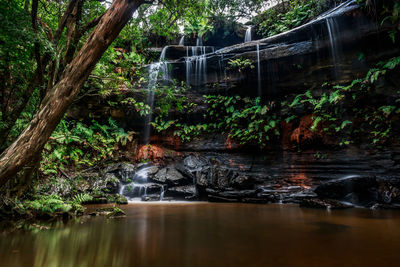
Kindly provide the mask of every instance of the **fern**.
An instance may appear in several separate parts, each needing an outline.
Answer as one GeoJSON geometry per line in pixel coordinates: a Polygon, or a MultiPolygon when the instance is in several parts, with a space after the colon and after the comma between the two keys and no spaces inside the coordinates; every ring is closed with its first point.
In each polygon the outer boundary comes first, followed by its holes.
{"type": "Polygon", "coordinates": [[[73,197],[73,202],[79,204],[84,204],[93,200],[93,197],[86,193],[81,193],[83,194],[78,194],[73,197]]]}

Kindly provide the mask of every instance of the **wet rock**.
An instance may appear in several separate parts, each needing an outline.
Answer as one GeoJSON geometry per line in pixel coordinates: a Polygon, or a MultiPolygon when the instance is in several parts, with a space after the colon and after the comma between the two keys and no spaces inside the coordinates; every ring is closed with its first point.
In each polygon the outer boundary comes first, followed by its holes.
{"type": "Polygon", "coordinates": [[[400,204],[380,204],[378,203],[371,206],[371,209],[376,210],[400,210],[400,204]]]}
{"type": "Polygon", "coordinates": [[[323,199],[313,198],[311,199],[304,199],[300,204],[301,207],[315,208],[332,209],[343,209],[352,208],[353,206],[352,204],[348,203],[341,202],[336,200],[328,199],[323,199]]]}
{"type": "Polygon", "coordinates": [[[177,185],[181,183],[184,179],[183,175],[178,171],[174,168],[170,167],[171,168],[168,168],[166,175],[166,181],[177,185]]]}
{"type": "Polygon", "coordinates": [[[114,201],[115,203],[123,205],[128,204],[128,200],[124,196],[117,194],[116,196],[115,194],[114,201]]]}
{"type": "Polygon", "coordinates": [[[152,145],[147,145],[140,147],[136,157],[137,162],[138,161],[146,160],[150,160],[153,162],[159,162],[163,160],[164,156],[164,150],[160,147],[152,145]]]}
{"type": "Polygon", "coordinates": [[[129,198],[134,198],[149,194],[158,194],[160,193],[162,189],[162,185],[154,183],[139,184],[135,184],[134,183],[126,185],[123,189],[121,193],[125,196],[129,198]]]}
{"type": "Polygon", "coordinates": [[[158,194],[154,194],[150,195],[142,196],[141,201],[160,201],[160,195],[158,194]]]}
{"type": "Polygon", "coordinates": [[[153,180],[156,182],[165,183],[166,181],[167,172],[167,168],[162,168],[164,169],[159,170],[152,179],[153,180]]]}
{"type": "Polygon", "coordinates": [[[191,156],[186,157],[183,162],[184,162],[184,165],[189,171],[194,172],[200,171],[209,164],[207,160],[207,159],[200,157],[196,157],[191,155],[191,156]]]}
{"type": "Polygon", "coordinates": [[[184,199],[193,198],[195,195],[196,197],[196,187],[193,185],[186,185],[184,186],[179,186],[168,188],[165,194],[167,197],[180,198],[186,198],[184,199]]]}
{"type": "Polygon", "coordinates": [[[94,175],[90,175],[90,177],[85,177],[87,180],[90,186],[89,185],[88,191],[101,192],[105,193],[114,194],[118,193],[120,182],[116,175],[113,173],[107,173],[103,176],[99,176],[98,174],[94,175]]]}
{"type": "Polygon", "coordinates": [[[156,182],[163,183],[167,183],[171,185],[177,185],[184,184],[186,181],[185,177],[175,168],[173,167],[166,167],[157,172],[151,179],[156,182]]]}
{"type": "Polygon", "coordinates": [[[136,169],[134,165],[127,163],[121,163],[116,171],[114,172],[116,177],[124,184],[130,183],[132,178],[134,175],[136,171],[136,169]]]}
{"type": "Polygon", "coordinates": [[[249,189],[253,188],[256,183],[256,182],[252,177],[244,175],[239,175],[231,180],[230,185],[231,187],[239,189],[249,189]]]}
{"type": "Polygon", "coordinates": [[[199,171],[196,172],[196,177],[197,185],[201,186],[202,187],[207,187],[208,185],[208,181],[207,174],[203,173],[199,171]]]}
{"type": "Polygon", "coordinates": [[[117,207],[114,207],[112,211],[110,213],[106,214],[107,218],[112,218],[125,217],[126,215],[126,213],[121,209],[117,207]]]}
{"type": "Polygon", "coordinates": [[[227,198],[215,195],[209,195],[207,196],[208,200],[208,201],[213,202],[239,202],[239,199],[237,199],[227,198]]]}
{"type": "Polygon", "coordinates": [[[105,175],[105,189],[102,191],[105,191],[107,193],[114,194],[118,193],[119,189],[119,179],[113,174],[109,174],[109,173],[105,175]]]}
{"type": "Polygon", "coordinates": [[[377,188],[378,184],[375,176],[351,176],[326,182],[320,185],[315,189],[315,193],[321,198],[338,199],[344,199],[348,195],[352,193],[356,194],[360,198],[372,198],[373,202],[377,200],[373,190],[377,188]]]}
{"type": "Polygon", "coordinates": [[[151,167],[147,167],[146,170],[148,176],[150,177],[154,176],[159,170],[159,167],[157,166],[149,166],[151,167]]]}
{"type": "Polygon", "coordinates": [[[236,191],[232,190],[226,191],[219,191],[212,189],[208,188],[205,190],[208,195],[209,200],[210,199],[216,199],[220,198],[221,200],[225,199],[226,200],[232,200],[239,201],[240,199],[247,198],[255,198],[256,196],[256,190],[240,190],[236,191]]]}
{"type": "Polygon", "coordinates": [[[125,217],[125,212],[121,209],[117,207],[104,207],[106,208],[101,208],[97,209],[93,212],[89,213],[90,216],[107,216],[107,218],[125,217]]]}

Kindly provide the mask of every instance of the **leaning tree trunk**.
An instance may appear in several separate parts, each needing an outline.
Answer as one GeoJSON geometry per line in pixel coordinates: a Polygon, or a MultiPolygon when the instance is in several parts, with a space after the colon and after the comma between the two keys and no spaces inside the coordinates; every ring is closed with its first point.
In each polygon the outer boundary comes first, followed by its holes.
{"type": "Polygon", "coordinates": [[[41,152],[48,139],[62,118],[67,109],[71,104],[98,61],[109,46],[118,35],[122,29],[129,20],[134,12],[144,1],[142,0],[115,0],[111,6],[102,17],[99,23],[81,49],[69,65],[65,69],[62,74],[59,82],[48,92],[43,100],[38,112],[28,126],[13,143],[0,156],[0,186],[4,185],[9,179],[15,175],[27,164],[33,161],[37,155],[41,152]]]}

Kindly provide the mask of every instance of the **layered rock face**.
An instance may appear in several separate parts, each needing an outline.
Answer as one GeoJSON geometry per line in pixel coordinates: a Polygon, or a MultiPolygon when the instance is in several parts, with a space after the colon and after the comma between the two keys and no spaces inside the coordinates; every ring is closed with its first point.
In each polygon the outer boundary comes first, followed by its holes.
{"type": "MultiPolygon", "coordinates": [[[[367,152],[356,149],[337,151],[304,152],[300,153],[290,152],[251,153],[211,152],[185,152],[175,156],[174,160],[168,164],[162,163],[155,165],[144,165],[149,169],[146,184],[147,190],[127,192],[120,190],[125,196],[145,200],[169,200],[173,199],[190,200],[224,201],[255,203],[300,203],[305,206],[318,207],[344,208],[354,206],[381,208],[397,207],[400,202],[400,180],[397,174],[400,169],[400,148],[388,151],[367,152]]],[[[143,164],[136,165],[122,164],[106,170],[107,176],[116,176],[121,182],[120,187],[129,184],[140,171],[144,168],[143,164]]]]}
{"type": "Polygon", "coordinates": [[[188,82],[195,90],[199,90],[203,93],[238,94],[248,96],[276,97],[298,92],[320,85],[327,81],[346,82],[363,76],[376,62],[399,53],[399,48],[395,46],[388,36],[386,28],[381,26],[366,16],[359,6],[352,1],[348,1],[337,8],[332,10],[312,21],[290,31],[268,38],[231,46],[209,53],[210,47],[206,47],[205,60],[205,68],[197,73],[192,70],[191,77],[187,77],[188,66],[186,58],[197,54],[192,52],[193,47],[177,46],[168,46],[167,58],[172,66],[171,77],[188,82]],[[229,60],[238,58],[251,60],[255,68],[242,74],[229,68],[229,60]],[[205,77],[200,80],[193,76],[204,75],[205,77]],[[358,59],[361,53],[365,57],[362,61],[358,59]]]}
{"type": "MultiPolygon", "coordinates": [[[[136,176],[143,169],[142,165],[120,166],[105,171],[105,175],[117,178],[120,182],[119,192],[130,198],[139,198],[143,200],[192,199],[223,201],[300,203],[304,206],[339,208],[358,206],[382,208],[398,207],[400,192],[400,147],[382,151],[373,151],[357,148],[334,150],[312,146],[299,152],[293,151],[292,143],[300,144],[319,139],[324,145],[330,141],[310,130],[312,123],[311,114],[304,114],[297,125],[285,125],[280,144],[263,151],[248,147],[244,148],[223,135],[216,134],[201,137],[191,142],[183,143],[171,134],[153,135],[150,139],[152,147],[144,146],[137,149],[137,161],[149,160],[153,163],[146,167],[146,180],[136,176]]],[[[291,94],[303,93],[307,90],[319,90],[323,83],[342,84],[365,76],[366,72],[379,61],[400,54],[400,48],[394,45],[387,34],[387,28],[370,19],[354,1],[349,1],[310,22],[290,31],[268,38],[236,45],[218,50],[209,46],[169,46],[165,51],[165,59],[170,71],[168,78],[184,81],[191,85],[191,89],[185,93],[189,102],[197,104],[195,111],[186,117],[191,122],[201,122],[206,108],[202,94],[240,95],[253,97],[259,96],[264,100],[279,101],[291,94]],[[233,59],[248,59],[255,67],[241,72],[230,68],[228,62],[233,59]]],[[[130,129],[140,132],[144,123],[134,111],[121,109],[117,111],[106,110],[130,129]]],[[[398,88],[400,81],[394,76],[390,88],[398,88]]],[[[382,96],[391,94],[389,89],[382,96]]]]}

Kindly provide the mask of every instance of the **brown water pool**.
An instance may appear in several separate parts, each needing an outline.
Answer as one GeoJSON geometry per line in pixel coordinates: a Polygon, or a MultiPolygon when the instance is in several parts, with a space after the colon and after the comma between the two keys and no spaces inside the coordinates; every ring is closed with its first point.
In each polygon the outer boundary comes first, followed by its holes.
{"type": "Polygon", "coordinates": [[[125,218],[109,219],[102,217],[96,217],[85,221],[71,222],[65,226],[37,232],[15,232],[1,235],[0,244],[0,267],[33,266],[37,267],[116,266],[273,266],[400,266],[400,211],[377,211],[358,209],[331,211],[300,208],[294,205],[272,205],[189,203],[155,204],[131,204],[121,207],[128,213],[125,218]]]}

